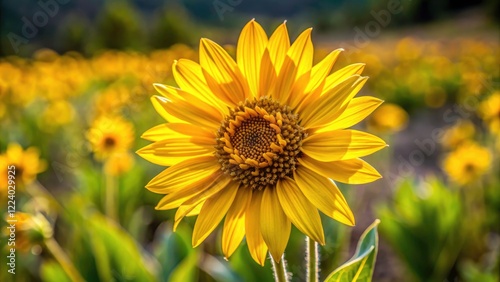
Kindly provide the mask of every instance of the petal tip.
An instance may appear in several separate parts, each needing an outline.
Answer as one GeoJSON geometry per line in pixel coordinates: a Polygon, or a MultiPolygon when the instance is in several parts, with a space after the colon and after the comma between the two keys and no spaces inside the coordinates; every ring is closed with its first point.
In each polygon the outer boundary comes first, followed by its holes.
{"type": "Polygon", "coordinates": [[[203,241],[204,240],[194,240],[195,237],[193,235],[192,246],[194,248],[195,248],[199,246],[203,241]]]}

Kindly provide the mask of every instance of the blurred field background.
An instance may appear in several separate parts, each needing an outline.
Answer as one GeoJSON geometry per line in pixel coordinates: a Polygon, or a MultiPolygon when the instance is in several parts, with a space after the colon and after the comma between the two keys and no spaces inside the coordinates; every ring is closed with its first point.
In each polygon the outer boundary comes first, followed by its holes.
{"type": "MultiPolygon", "coordinates": [[[[385,139],[391,146],[367,159],[385,178],[367,185],[339,185],[345,193],[358,222],[353,229],[324,218],[327,245],[321,248],[321,279],[350,257],[363,230],[376,218],[380,218],[380,245],[373,281],[499,281],[500,263],[500,171],[498,155],[500,151],[500,55],[499,2],[494,0],[474,1],[373,0],[345,1],[312,0],[304,1],[259,0],[171,1],[147,0],[137,1],[67,0],[35,2],[20,0],[0,3],[0,179],[2,216],[7,217],[7,165],[16,164],[16,207],[17,211],[16,256],[16,275],[7,274],[8,232],[6,220],[1,223],[2,248],[0,281],[71,281],[67,273],[77,272],[87,281],[273,281],[269,260],[263,268],[252,261],[244,242],[228,262],[222,258],[219,231],[212,235],[198,248],[191,248],[192,216],[181,223],[176,233],[172,232],[174,211],[157,211],[153,209],[161,196],[144,189],[150,179],[164,169],[138,157],[134,152],[148,143],[139,137],[146,129],[163,122],[150,103],[149,97],[156,94],[151,83],[175,84],[171,71],[172,62],[180,57],[198,61],[197,46],[200,37],[206,37],[222,44],[234,56],[238,33],[248,20],[255,18],[269,33],[286,19],[292,40],[304,29],[312,26],[316,62],[330,51],[341,47],[346,50],[334,67],[339,69],[349,63],[366,63],[364,74],[371,77],[361,94],[385,99],[385,103],[359,126],[385,139]]],[[[304,238],[297,230],[293,230],[285,253],[295,282],[305,280],[304,238]]]]}

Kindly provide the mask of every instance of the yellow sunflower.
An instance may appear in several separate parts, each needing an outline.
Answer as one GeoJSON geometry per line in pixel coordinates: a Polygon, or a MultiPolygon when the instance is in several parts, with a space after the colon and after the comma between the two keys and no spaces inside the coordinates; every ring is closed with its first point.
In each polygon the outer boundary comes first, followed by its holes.
{"type": "Polygon", "coordinates": [[[408,115],[406,111],[398,105],[394,104],[386,103],[380,107],[368,118],[367,123],[370,129],[382,133],[394,133],[403,130],[407,126],[408,120],[408,115]]]}
{"type": "Polygon", "coordinates": [[[484,121],[488,126],[491,132],[495,134],[500,134],[500,91],[495,91],[490,97],[481,103],[479,110],[479,112],[484,121]]]}
{"type": "Polygon", "coordinates": [[[42,172],[46,169],[46,162],[40,159],[40,153],[38,149],[34,147],[30,147],[25,150],[17,143],[10,143],[7,148],[6,152],[0,156],[0,187],[2,192],[1,195],[7,194],[8,178],[8,170],[14,170],[9,168],[9,166],[15,166],[15,178],[16,188],[20,188],[27,184],[31,183],[36,177],[36,175],[42,172]]]}
{"type": "Polygon", "coordinates": [[[442,137],[441,141],[444,147],[451,149],[452,148],[457,148],[459,145],[472,139],[476,133],[474,124],[469,120],[461,120],[454,125],[446,130],[442,137]]]}
{"type": "MultiPolygon", "coordinates": [[[[16,250],[20,250],[21,252],[25,253],[29,252],[31,248],[37,245],[42,243],[44,239],[52,237],[53,233],[52,227],[45,217],[40,213],[33,214],[22,212],[17,211],[15,214],[15,218],[5,216],[5,221],[16,219],[16,232],[15,242],[16,250]]],[[[4,230],[4,235],[8,235],[9,230],[4,230]]]]}
{"type": "Polygon", "coordinates": [[[444,170],[450,179],[454,182],[463,185],[468,184],[478,179],[488,171],[491,163],[491,154],[489,150],[472,142],[466,142],[461,145],[454,151],[449,154],[445,159],[443,165],[444,170]]]}
{"type": "Polygon", "coordinates": [[[201,39],[199,51],[200,63],[182,59],[173,63],[173,75],[180,88],[156,84],[156,89],[163,96],[153,96],[152,101],[155,108],[169,123],[158,125],[144,133],[143,138],[155,142],[137,151],[140,156],[154,163],[169,167],[149,182],[146,187],[153,192],[166,195],[155,208],[163,210],[176,208],[174,229],[185,216],[198,215],[193,231],[192,242],[194,248],[204,241],[225,217],[222,235],[222,251],[228,259],[245,236],[250,253],[255,261],[263,265],[268,250],[278,263],[287,245],[292,225],[320,244],[325,244],[324,233],[318,210],[330,217],[348,225],[355,225],[354,217],[345,199],[333,180],[353,184],[370,182],[380,178],[380,174],[371,166],[359,158],[386,147],[385,142],[375,136],[360,131],[345,129],[361,121],[383,102],[379,99],[368,97],[354,98],[368,78],[360,76],[365,64],[352,64],[330,75],[332,67],[342,50],[338,49],[330,53],[317,65],[313,66],[313,45],[311,39],[311,29],[306,29],[291,45],[285,23],[279,26],[269,39],[260,25],[252,19],[242,30],[236,49],[236,61],[219,45],[208,39],[201,39]]]}
{"type": "Polygon", "coordinates": [[[119,154],[128,151],[132,145],[134,137],[134,132],[133,125],[122,118],[118,116],[101,116],[94,121],[91,127],[87,132],[87,138],[91,144],[93,152],[98,160],[102,160],[107,159],[114,154],[119,154]]]}

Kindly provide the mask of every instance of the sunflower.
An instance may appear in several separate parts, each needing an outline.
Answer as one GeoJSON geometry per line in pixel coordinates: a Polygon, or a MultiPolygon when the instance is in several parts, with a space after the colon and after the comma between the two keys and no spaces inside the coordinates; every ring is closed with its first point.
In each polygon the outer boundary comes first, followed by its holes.
{"type": "Polygon", "coordinates": [[[367,120],[368,125],[370,129],[382,133],[392,133],[397,132],[403,130],[407,126],[408,120],[408,115],[406,111],[398,105],[394,104],[386,103],[377,109],[367,120]]]}
{"type": "Polygon", "coordinates": [[[445,159],[443,165],[444,170],[450,179],[454,182],[463,185],[469,184],[478,179],[488,171],[491,163],[491,154],[489,150],[472,142],[466,142],[461,145],[454,151],[449,154],[445,159]]]}
{"type": "Polygon", "coordinates": [[[119,116],[101,116],[94,121],[91,127],[87,132],[87,138],[91,144],[93,152],[95,153],[96,159],[101,160],[107,159],[114,154],[119,154],[125,152],[131,148],[134,137],[134,132],[133,125],[119,116]]]}
{"type": "Polygon", "coordinates": [[[474,124],[469,120],[460,120],[454,125],[446,130],[443,135],[441,141],[444,147],[449,148],[457,148],[461,144],[465,142],[469,142],[474,136],[476,132],[474,124]]]}
{"type": "Polygon", "coordinates": [[[353,64],[329,74],[342,49],[335,50],[313,67],[313,46],[311,40],[311,29],[305,30],[291,45],[285,23],[279,26],[269,39],[260,25],[252,19],[242,30],[236,49],[236,61],[219,45],[208,39],[201,39],[199,48],[200,64],[184,59],[173,62],[173,74],[179,88],[155,83],[155,87],[162,96],[152,96],[152,102],[158,113],[169,122],[152,128],[143,134],[142,138],[155,142],[137,151],[143,158],[157,164],[169,167],[150,181],[146,187],[153,192],[166,195],[161,199],[156,208],[161,210],[176,209],[174,229],[185,216],[198,215],[192,235],[193,248],[200,245],[225,217],[222,233],[222,250],[226,258],[230,257],[245,236],[251,257],[262,266],[268,250],[278,263],[287,245],[292,225],[321,245],[326,243],[318,210],[330,217],[348,225],[355,225],[354,217],[344,197],[332,180],[354,184],[370,182],[380,178],[380,174],[371,166],[360,158],[386,147],[385,142],[375,136],[359,131],[346,129],[362,120],[381,104],[381,100],[371,97],[354,98],[368,78],[360,76],[365,64],[353,64]]]}
{"type": "Polygon", "coordinates": [[[40,159],[40,153],[38,149],[34,147],[30,147],[25,150],[17,143],[10,143],[7,148],[6,152],[0,156],[0,187],[2,192],[2,196],[7,194],[8,178],[8,171],[10,166],[15,166],[15,179],[16,187],[19,188],[32,182],[36,177],[36,175],[42,172],[46,169],[46,162],[40,159]]]}
{"type": "Polygon", "coordinates": [[[490,97],[481,103],[479,110],[480,115],[488,126],[491,132],[495,134],[500,134],[500,91],[495,91],[490,97]]]}
{"type": "MultiPolygon", "coordinates": [[[[52,227],[45,217],[40,213],[33,214],[22,212],[17,211],[15,215],[16,225],[16,233],[15,242],[16,250],[20,250],[21,252],[25,253],[29,252],[31,248],[42,243],[44,239],[52,237],[53,233],[52,227]]],[[[6,216],[4,221],[8,222],[11,218],[6,216]]],[[[5,235],[8,235],[9,230],[4,230],[5,235]]]]}

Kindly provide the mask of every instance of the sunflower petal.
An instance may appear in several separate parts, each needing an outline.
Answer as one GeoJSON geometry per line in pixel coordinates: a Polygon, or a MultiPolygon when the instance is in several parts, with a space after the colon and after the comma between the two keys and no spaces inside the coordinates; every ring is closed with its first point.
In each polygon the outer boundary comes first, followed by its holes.
{"type": "Polygon", "coordinates": [[[256,96],[258,91],[262,58],[267,46],[268,40],[266,33],[262,28],[255,20],[251,20],[243,29],[239,38],[237,46],[237,61],[238,65],[248,81],[249,87],[253,95],[256,96]]]}
{"type": "Polygon", "coordinates": [[[163,97],[153,96],[150,99],[156,111],[162,118],[171,123],[185,123],[187,122],[174,116],[169,113],[164,106],[164,104],[170,102],[169,100],[163,97]]]}
{"type": "Polygon", "coordinates": [[[208,199],[223,189],[227,187],[231,183],[232,179],[226,176],[221,172],[215,173],[215,180],[206,188],[202,189],[202,191],[189,198],[181,204],[184,206],[190,207],[185,209],[181,213],[175,216],[176,220],[174,224],[174,229],[180,221],[186,216],[191,213],[200,204],[204,205],[207,199],[208,199]]]}
{"type": "Polygon", "coordinates": [[[252,191],[252,197],[251,202],[245,214],[245,223],[246,239],[248,248],[251,255],[254,260],[261,265],[264,266],[265,261],[268,248],[264,241],[261,231],[260,217],[262,197],[263,193],[260,191],[252,191]]]}
{"type": "Polygon", "coordinates": [[[274,260],[278,263],[280,260],[288,242],[291,230],[291,224],[290,220],[284,212],[280,204],[277,194],[276,189],[272,188],[265,188],[263,194],[261,206],[260,216],[262,235],[265,242],[274,260]]]}
{"type": "Polygon", "coordinates": [[[336,185],[329,179],[309,169],[302,166],[299,166],[297,170],[294,171],[294,178],[298,186],[302,192],[309,200],[315,206],[326,215],[338,221],[347,225],[354,226],[355,222],[354,216],[343,195],[336,185]]]}
{"type": "Polygon", "coordinates": [[[292,61],[297,70],[296,75],[297,78],[301,76],[312,69],[313,59],[314,50],[312,42],[311,37],[312,28],[308,28],[299,35],[288,51],[287,55],[292,61]]]}
{"type": "Polygon", "coordinates": [[[183,203],[188,205],[202,202],[208,199],[229,185],[231,185],[233,181],[232,178],[228,177],[224,174],[223,175],[220,171],[216,173],[217,177],[215,181],[211,184],[209,188],[205,189],[205,191],[190,199],[185,202],[183,203]]]}
{"type": "Polygon", "coordinates": [[[204,38],[200,42],[200,61],[206,81],[212,92],[217,94],[219,98],[227,104],[232,106],[236,105],[240,102],[245,100],[245,98],[250,96],[248,85],[246,80],[235,62],[223,48],[216,43],[208,39],[204,38]]]}
{"type": "Polygon", "coordinates": [[[234,200],[232,205],[229,209],[225,218],[222,236],[222,249],[224,254],[227,259],[232,255],[239,245],[245,235],[245,213],[251,201],[252,195],[252,190],[245,188],[240,188],[234,200]]]}
{"type": "Polygon", "coordinates": [[[363,120],[369,115],[379,106],[383,103],[383,100],[378,99],[374,97],[368,96],[365,96],[352,99],[343,113],[330,124],[324,127],[319,129],[318,132],[322,132],[348,128],[355,125],[363,120]]]}
{"type": "Polygon", "coordinates": [[[310,75],[311,75],[310,71],[308,71],[299,78],[297,80],[294,84],[291,92],[288,98],[288,102],[287,102],[290,107],[295,108],[305,99],[309,96],[308,95],[304,95],[306,87],[307,87],[308,83],[310,80],[310,75]]]}
{"type": "Polygon", "coordinates": [[[387,146],[383,140],[373,135],[363,132],[355,130],[339,130],[335,131],[332,131],[313,134],[304,139],[301,149],[302,152],[319,161],[325,162],[352,159],[368,155],[373,153],[387,146]]]}
{"type": "Polygon", "coordinates": [[[302,123],[304,127],[309,128],[318,127],[332,122],[344,111],[348,104],[344,102],[358,93],[357,92],[361,89],[359,85],[363,86],[367,78],[355,75],[349,78],[330,91],[332,92],[320,97],[303,108],[302,115],[302,123]]]}
{"type": "Polygon", "coordinates": [[[320,216],[316,207],[306,198],[297,185],[295,181],[289,178],[279,180],[276,188],[279,201],[285,213],[290,220],[300,231],[308,236],[315,241],[323,245],[325,244],[324,234],[320,216]]]}
{"type": "Polygon", "coordinates": [[[330,75],[326,78],[324,87],[321,95],[324,95],[328,93],[333,88],[348,78],[354,75],[361,75],[365,67],[365,63],[355,63],[357,64],[352,64],[345,67],[341,69],[336,71],[330,75]]]}
{"type": "Polygon", "coordinates": [[[318,88],[325,83],[326,78],[330,72],[337,59],[340,54],[344,49],[340,48],[333,51],[328,55],[319,63],[314,66],[311,71],[311,75],[310,80],[305,91],[307,93],[311,92],[318,88]]]}
{"type": "Polygon", "coordinates": [[[137,151],[138,154],[145,159],[153,163],[165,166],[171,166],[185,160],[200,156],[213,155],[213,138],[200,138],[185,136],[179,136],[181,137],[167,139],[153,143],[144,147],[137,151]]]}
{"type": "MultiPolygon", "coordinates": [[[[199,215],[203,206],[203,204],[207,201],[203,201],[203,202],[198,203],[193,206],[195,207],[191,209],[191,207],[190,206],[188,213],[187,211],[186,216],[194,216],[199,215]]],[[[180,206],[179,208],[183,207],[184,206],[180,206]]]]}
{"type": "Polygon", "coordinates": [[[220,166],[217,161],[213,156],[207,156],[203,157],[192,158],[176,164],[166,169],[152,179],[146,186],[147,189],[155,193],[165,194],[170,193],[184,189],[191,185],[209,177],[220,169],[220,166]]]}
{"type": "Polygon", "coordinates": [[[286,98],[293,99],[289,94],[290,94],[295,82],[305,74],[310,72],[312,65],[314,51],[311,39],[311,28],[309,28],[299,35],[299,36],[289,49],[283,63],[278,75],[275,89],[274,90],[273,97],[277,100],[286,101],[286,98]]]}
{"type": "Polygon", "coordinates": [[[234,181],[232,181],[229,185],[213,196],[207,199],[199,214],[194,227],[192,238],[192,245],[195,247],[202,243],[217,226],[225,215],[232,204],[235,197],[238,191],[239,183],[234,181]]]}
{"type": "Polygon", "coordinates": [[[269,40],[267,48],[269,51],[270,58],[274,66],[277,74],[279,73],[288,51],[290,47],[290,41],[286,25],[286,21],[279,26],[271,36],[269,40]]]}
{"type": "Polygon", "coordinates": [[[186,216],[194,216],[199,214],[204,203],[204,201],[199,203],[188,205],[183,205],[179,206],[175,214],[174,220],[173,231],[175,232],[178,226],[182,219],[186,216]]]}
{"type": "Polygon", "coordinates": [[[272,63],[269,51],[270,50],[266,49],[263,55],[261,64],[259,86],[259,90],[256,97],[258,98],[264,96],[270,96],[270,90],[274,88],[276,81],[277,77],[277,73],[275,68],[272,63]]]}
{"type": "MultiPolygon", "coordinates": [[[[190,97],[189,100],[175,99],[169,99],[158,96],[154,96],[159,105],[169,114],[182,121],[210,129],[215,129],[219,127],[223,118],[220,112],[211,106],[199,100],[197,102],[194,97],[190,97]]],[[[180,123],[177,121],[169,121],[175,123],[180,123]]]]}
{"type": "Polygon", "coordinates": [[[306,155],[299,159],[299,163],[305,167],[314,171],[324,176],[343,183],[352,184],[363,184],[372,182],[381,178],[382,177],[375,168],[374,168],[369,164],[361,159],[352,159],[340,161],[326,162],[320,162],[306,155]]]}
{"type": "Polygon", "coordinates": [[[191,93],[201,100],[213,106],[223,113],[227,113],[227,105],[216,96],[208,86],[201,67],[198,63],[192,61],[187,59],[181,59],[178,61],[174,62],[172,70],[175,80],[181,89],[185,90],[187,92],[191,93]]]}
{"type": "Polygon", "coordinates": [[[209,131],[205,129],[192,124],[172,123],[164,123],[156,126],[148,130],[141,135],[141,138],[151,141],[160,141],[165,140],[171,138],[177,138],[191,136],[195,139],[200,138],[207,140],[212,139],[211,144],[216,145],[216,137],[214,133],[209,131]]]}
{"type": "MultiPolygon", "coordinates": [[[[163,197],[158,203],[155,209],[160,210],[167,210],[177,208],[183,204],[188,205],[192,205],[193,208],[203,200],[207,199],[211,195],[216,193],[214,187],[219,187],[222,185],[217,182],[220,178],[220,173],[216,172],[209,176],[194,183],[188,185],[163,197]]],[[[190,212],[191,211],[190,210],[185,213],[190,212]]]]}
{"type": "Polygon", "coordinates": [[[196,109],[209,117],[215,117],[216,120],[220,120],[224,113],[220,111],[216,108],[208,103],[200,99],[194,95],[190,93],[179,88],[174,87],[157,83],[153,84],[155,89],[163,96],[174,103],[184,102],[188,102],[192,108],[196,109]]]}

